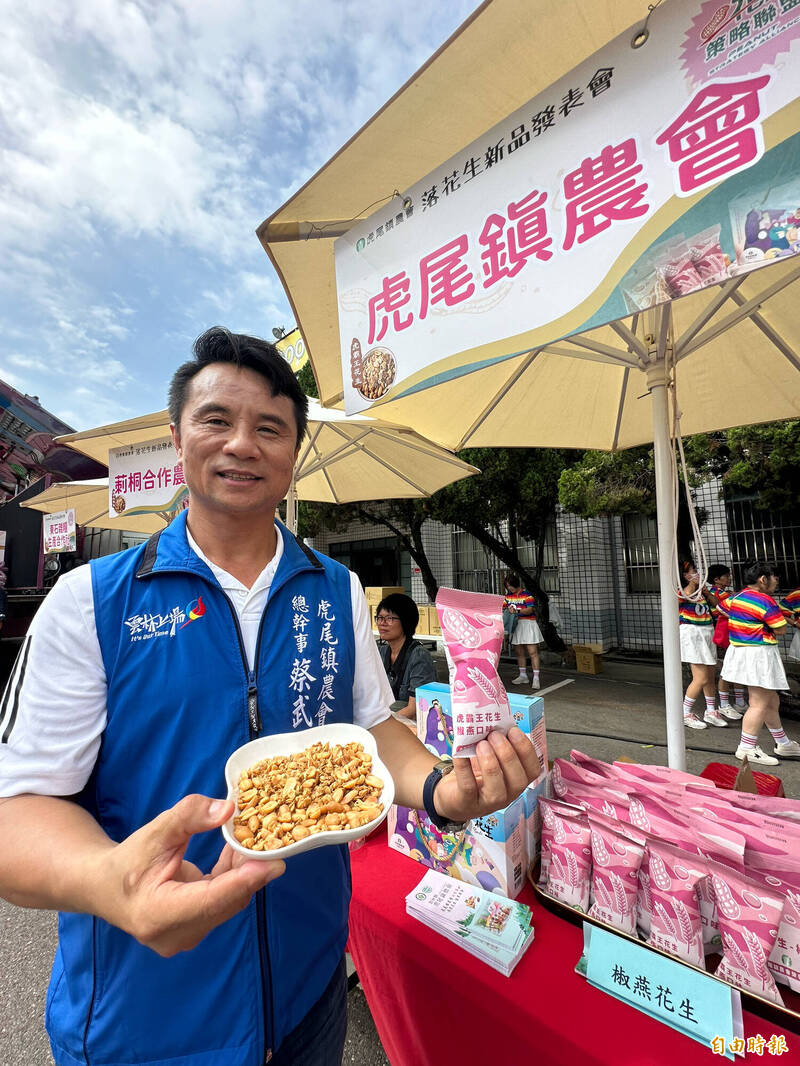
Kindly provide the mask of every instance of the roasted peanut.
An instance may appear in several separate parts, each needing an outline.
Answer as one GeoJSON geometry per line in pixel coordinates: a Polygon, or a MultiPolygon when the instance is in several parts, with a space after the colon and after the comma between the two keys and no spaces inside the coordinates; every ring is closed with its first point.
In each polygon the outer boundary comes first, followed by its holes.
{"type": "Polygon", "coordinates": [[[342,745],[316,744],[298,754],[267,759],[243,772],[239,781],[238,811],[234,816],[234,836],[244,846],[255,851],[272,851],[321,832],[360,828],[379,816],[383,809],[380,799],[383,786],[381,779],[371,774],[372,758],[357,742],[342,745]]]}

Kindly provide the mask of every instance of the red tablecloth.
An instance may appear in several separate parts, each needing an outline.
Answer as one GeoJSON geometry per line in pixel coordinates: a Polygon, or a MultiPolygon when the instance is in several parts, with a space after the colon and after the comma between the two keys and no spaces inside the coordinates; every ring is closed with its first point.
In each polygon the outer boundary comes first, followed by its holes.
{"type": "MultiPolygon", "coordinates": [[[[535,941],[509,979],[502,976],[405,913],[405,896],[424,874],[423,866],[387,847],[385,831],[380,831],[352,856],[353,896],[350,914],[350,949],[379,1034],[392,1066],[471,1066],[477,1064],[556,1066],[651,1066],[707,1064],[722,1060],[708,1049],[600,991],[574,972],[583,945],[582,929],[543,908],[528,885],[520,898],[533,910],[535,941]]],[[[745,1036],[784,1034],[790,1054],[777,1058],[765,1051],[760,1061],[800,1062],[800,1039],[780,1026],[745,1012],[745,1036]]]]}

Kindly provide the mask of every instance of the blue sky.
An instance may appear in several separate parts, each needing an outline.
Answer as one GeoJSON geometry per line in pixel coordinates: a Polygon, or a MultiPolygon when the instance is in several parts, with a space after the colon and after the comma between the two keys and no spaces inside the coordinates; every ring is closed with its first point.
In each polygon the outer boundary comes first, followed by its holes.
{"type": "Polygon", "coordinates": [[[4,4],[0,59],[0,376],[79,430],[163,407],[169,373],[188,356],[193,338],[213,323],[269,337],[273,326],[294,324],[283,290],[253,231],[330,157],[446,39],[477,5],[477,0],[449,0],[445,3],[327,0],[33,0],[28,6],[4,4]]]}

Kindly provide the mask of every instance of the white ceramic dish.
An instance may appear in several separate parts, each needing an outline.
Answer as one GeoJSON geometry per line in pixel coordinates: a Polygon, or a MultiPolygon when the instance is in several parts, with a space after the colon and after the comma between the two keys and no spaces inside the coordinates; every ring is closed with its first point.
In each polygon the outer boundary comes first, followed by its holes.
{"type": "Polygon", "coordinates": [[[286,859],[294,855],[322,846],[347,843],[367,835],[383,822],[394,799],[394,786],[390,773],[378,756],[376,741],[370,732],[356,725],[333,724],[299,731],[295,733],[266,736],[252,741],[233,752],[226,763],[225,774],[229,799],[237,800],[239,775],[245,770],[264,759],[280,755],[297,754],[316,743],[345,744],[355,741],[362,744],[365,751],[372,756],[372,773],[383,780],[384,784],[380,799],[383,809],[379,817],[359,828],[318,833],[290,845],[267,852],[256,851],[243,847],[233,835],[233,815],[222,827],[223,838],[235,851],[251,859],[286,859]]]}

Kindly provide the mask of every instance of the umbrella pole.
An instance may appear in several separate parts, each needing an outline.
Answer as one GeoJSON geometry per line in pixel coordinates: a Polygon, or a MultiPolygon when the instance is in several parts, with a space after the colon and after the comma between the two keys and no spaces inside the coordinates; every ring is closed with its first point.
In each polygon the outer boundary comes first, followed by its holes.
{"type": "Polygon", "coordinates": [[[676,519],[672,477],[672,460],[665,360],[661,358],[655,365],[651,365],[647,373],[648,385],[652,404],[660,590],[667,738],[668,765],[674,769],[685,770],[686,764],[682,703],[682,673],[679,632],[678,600],[675,591],[675,579],[672,573],[672,558],[676,519]]]}
{"type": "Polygon", "coordinates": [[[296,535],[298,522],[298,502],[295,478],[294,473],[286,496],[286,525],[290,532],[296,535]]]}

